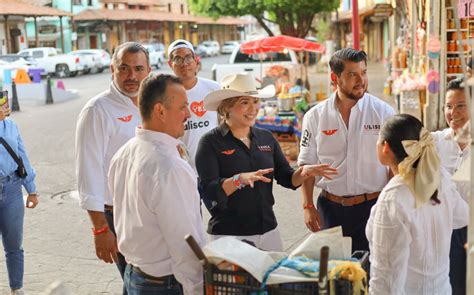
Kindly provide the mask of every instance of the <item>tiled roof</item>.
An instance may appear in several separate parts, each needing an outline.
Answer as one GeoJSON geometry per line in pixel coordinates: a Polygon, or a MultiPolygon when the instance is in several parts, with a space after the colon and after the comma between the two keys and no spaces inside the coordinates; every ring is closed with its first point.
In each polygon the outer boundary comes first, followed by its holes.
{"type": "Polygon", "coordinates": [[[102,8],[103,9],[91,9],[85,10],[78,14],[74,17],[75,21],[109,20],[114,21],[134,20],[155,21],[192,22],[199,24],[209,24],[232,25],[248,24],[248,21],[230,17],[224,17],[214,20],[212,18],[201,16],[194,16],[169,13],[147,10],[142,10],[114,9],[114,10],[102,8]]]}
{"type": "Polygon", "coordinates": [[[0,15],[8,15],[31,16],[72,16],[72,14],[68,12],[61,10],[49,7],[43,6],[38,6],[30,4],[17,0],[0,0],[0,15]]]}
{"type": "Polygon", "coordinates": [[[116,21],[133,20],[156,21],[185,21],[189,18],[184,15],[180,15],[168,13],[145,10],[139,10],[117,9],[113,10],[104,8],[102,9],[89,9],[85,10],[78,14],[74,17],[75,21],[107,20],[116,21]]]}

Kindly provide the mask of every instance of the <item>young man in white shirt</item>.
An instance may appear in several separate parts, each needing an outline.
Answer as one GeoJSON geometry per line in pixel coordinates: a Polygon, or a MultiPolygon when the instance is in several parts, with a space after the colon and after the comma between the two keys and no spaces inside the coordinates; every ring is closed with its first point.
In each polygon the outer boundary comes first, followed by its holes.
{"type": "Polygon", "coordinates": [[[187,234],[191,234],[202,247],[206,241],[200,213],[200,202],[195,173],[190,165],[180,155],[180,143],[178,139],[183,135],[187,120],[191,117],[185,90],[179,79],[169,75],[149,76],[143,83],[139,97],[139,106],[142,119],[142,127],[136,127],[136,136],[122,147],[112,159],[109,174],[109,186],[114,199],[114,222],[116,230],[119,250],[126,258],[128,264],[125,272],[124,289],[130,294],[182,294],[182,288],[185,294],[202,294],[202,266],[184,239],[187,234]]]}
{"type": "Polygon", "coordinates": [[[108,89],[87,102],[79,115],[76,132],[76,174],[81,207],[87,211],[92,222],[96,254],[98,258],[108,263],[116,263],[122,277],[126,264],[124,258],[117,251],[117,244],[113,224],[113,204],[112,197],[107,184],[107,174],[111,158],[119,148],[135,135],[135,129],[141,121],[137,105],[138,90],[142,81],[150,72],[149,59],[147,50],[139,44],[134,42],[126,42],[117,47],[112,57],[112,62],[110,66],[112,73],[112,81],[108,89]]]}
{"type": "Polygon", "coordinates": [[[308,111],[304,117],[300,153],[298,159],[298,165],[313,164],[328,164],[338,169],[338,175],[332,179],[318,178],[311,178],[305,181],[302,186],[304,218],[307,228],[314,232],[341,225],[343,230],[343,235],[352,237],[352,250],[368,250],[368,242],[364,232],[371,208],[375,203],[380,192],[389,179],[388,169],[379,163],[376,153],[376,144],[380,129],[384,122],[396,112],[389,105],[378,98],[367,93],[368,82],[367,71],[367,57],[365,52],[349,48],[345,48],[334,53],[330,60],[331,74],[331,80],[337,87],[336,92],[329,98],[308,111]],[[317,209],[314,204],[313,197],[314,185],[323,190],[317,201],[317,209]]]}
{"type": "Polygon", "coordinates": [[[220,89],[219,84],[214,81],[197,77],[197,69],[198,65],[194,51],[193,45],[189,42],[182,39],[178,39],[171,43],[168,49],[168,64],[176,76],[182,80],[189,102],[189,106],[191,117],[186,123],[184,136],[181,139],[185,145],[189,153],[190,163],[195,171],[195,157],[199,140],[203,135],[217,126],[218,116],[216,111],[207,111],[204,107],[203,101],[205,96],[211,92],[220,89]]]}
{"type": "MultiPolygon", "coordinates": [[[[448,83],[445,100],[444,110],[446,122],[450,127],[443,130],[434,132],[432,134],[435,140],[437,149],[441,160],[441,166],[445,168],[450,175],[453,175],[460,167],[463,162],[468,160],[470,151],[470,145],[466,142],[457,142],[454,137],[459,134],[460,130],[468,123],[470,116],[463,84],[463,78],[453,80],[448,83]]],[[[453,295],[466,294],[466,251],[463,246],[467,241],[467,227],[454,230],[451,238],[450,261],[450,280],[453,295]]],[[[468,202],[469,187],[470,183],[460,182],[456,182],[456,188],[465,201],[468,202]]]]}
{"type": "MultiPolygon", "coordinates": [[[[218,122],[218,114],[214,111],[207,111],[204,107],[204,97],[211,92],[220,89],[219,84],[214,81],[197,77],[198,67],[198,58],[195,54],[193,45],[188,41],[181,39],[177,39],[168,46],[168,65],[173,70],[174,74],[182,80],[189,102],[189,107],[191,116],[185,127],[185,133],[181,139],[184,144],[189,155],[189,163],[197,173],[195,162],[195,158],[199,142],[202,136],[217,126],[218,122]]],[[[212,202],[205,197],[201,189],[199,189],[203,202],[209,210],[212,206],[212,202]]]]}

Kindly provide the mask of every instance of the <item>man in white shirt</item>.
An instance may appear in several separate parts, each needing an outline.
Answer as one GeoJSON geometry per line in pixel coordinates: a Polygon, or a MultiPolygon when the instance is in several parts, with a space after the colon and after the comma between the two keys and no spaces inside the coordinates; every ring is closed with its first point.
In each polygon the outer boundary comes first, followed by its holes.
{"type": "Polygon", "coordinates": [[[177,139],[183,135],[186,122],[190,117],[185,89],[178,78],[168,75],[151,76],[143,81],[139,97],[139,107],[142,119],[142,127],[136,127],[136,136],[122,147],[112,159],[109,174],[109,186],[114,199],[114,222],[116,230],[119,250],[126,258],[128,264],[125,272],[124,289],[130,294],[182,294],[181,287],[185,294],[203,294],[202,277],[202,266],[184,239],[187,234],[191,234],[202,247],[206,241],[200,213],[200,201],[197,189],[197,178],[191,166],[180,155],[180,141],[177,139]]]}
{"type": "Polygon", "coordinates": [[[147,50],[139,44],[134,42],[127,42],[117,47],[113,55],[110,67],[112,72],[112,81],[108,89],[87,102],[79,115],[76,132],[76,174],[80,199],[80,204],[83,209],[87,210],[93,226],[94,240],[97,258],[109,263],[116,262],[122,278],[126,263],[122,255],[117,252],[117,244],[113,224],[112,197],[107,184],[107,174],[111,158],[119,148],[135,135],[135,129],[140,122],[140,115],[137,106],[137,99],[140,83],[150,72],[149,59],[147,50]]]}
{"type": "MultiPolygon", "coordinates": [[[[466,100],[465,91],[463,85],[463,78],[450,81],[447,86],[444,109],[445,118],[449,128],[432,133],[441,160],[441,166],[445,168],[450,175],[453,175],[460,167],[463,162],[468,160],[470,151],[470,147],[468,142],[456,141],[455,136],[459,134],[461,129],[468,123],[470,115],[466,100]]],[[[453,295],[466,294],[466,252],[463,245],[467,242],[467,227],[453,230],[451,241],[450,256],[450,280],[453,295]]],[[[463,182],[456,182],[456,188],[465,201],[468,202],[469,188],[470,184],[463,182]]]]}
{"type": "Polygon", "coordinates": [[[345,48],[334,53],[330,60],[331,74],[331,80],[337,87],[336,92],[329,98],[308,111],[304,116],[300,152],[298,159],[298,165],[313,164],[328,164],[337,169],[339,174],[333,179],[317,178],[311,178],[305,181],[302,186],[304,217],[306,225],[313,232],[341,225],[345,236],[352,237],[352,250],[368,250],[368,242],[364,232],[371,208],[375,203],[380,192],[389,179],[389,171],[378,162],[376,151],[376,144],[381,126],[395,112],[389,105],[378,98],[367,93],[368,80],[367,73],[367,57],[365,52],[349,48],[345,48]],[[322,189],[315,208],[313,201],[314,185],[322,189]]]}
{"type": "MultiPolygon", "coordinates": [[[[214,81],[197,77],[198,67],[198,62],[195,54],[193,45],[188,41],[181,39],[177,39],[168,46],[168,65],[173,70],[174,74],[182,80],[189,102],[189,107],[191,116],[186,125],[184,135],[181,139],[184,143],[189,154],[189,162],[196,172],[195,159],[197,149],[200,139],[203,135],[217,126],[218,122],[218,114],[214,111],[207,111],[204,107],[203,101],[205,96],[211,92],[220,89],[219,84],[214,81]]],[[[211,201],[204,197],[202,190],[200,190],[203,201],[207,208],[212,208],[211,201]]]]}

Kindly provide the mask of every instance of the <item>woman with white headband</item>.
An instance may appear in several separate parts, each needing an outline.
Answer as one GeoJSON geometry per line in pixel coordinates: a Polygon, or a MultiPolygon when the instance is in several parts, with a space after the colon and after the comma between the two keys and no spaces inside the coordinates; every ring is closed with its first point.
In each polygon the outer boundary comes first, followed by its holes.
{"type": "Polygon", "coordinates": [[[440,163],[432,136],[415,117],[405,114],[400,114],[388,119],[382,128],[377,146],[377,153],[380,162],[389,167],[394,175],[382,191],[376,204],[372,209],[366,230],[370,248],[371,276],[369,286],[369,294],[444,294],[452,294],[449,278],[449,254],[452,229],[464,227],[468,221],[468,207],[457,191],[447,172],[440,168],[440,163]]]}

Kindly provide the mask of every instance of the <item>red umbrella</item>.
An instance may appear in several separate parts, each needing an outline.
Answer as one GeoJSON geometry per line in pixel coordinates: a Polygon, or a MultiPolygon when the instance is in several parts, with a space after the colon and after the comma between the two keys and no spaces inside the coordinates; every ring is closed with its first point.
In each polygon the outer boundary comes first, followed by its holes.
{"type": "Polygon", "coordinates": [[[284,35],[280,35],[278,36],[268,37],[261,39],[253,41],[246,42],[240,45],[241,51],[246,54],[253,54],[267,52],[280,52],[285,49],[289,49],[295,51],[304,51],[313,52],[324,53],[325,47],[321,44],[313,42],[300,38],[292,37],[284,35]]]}

